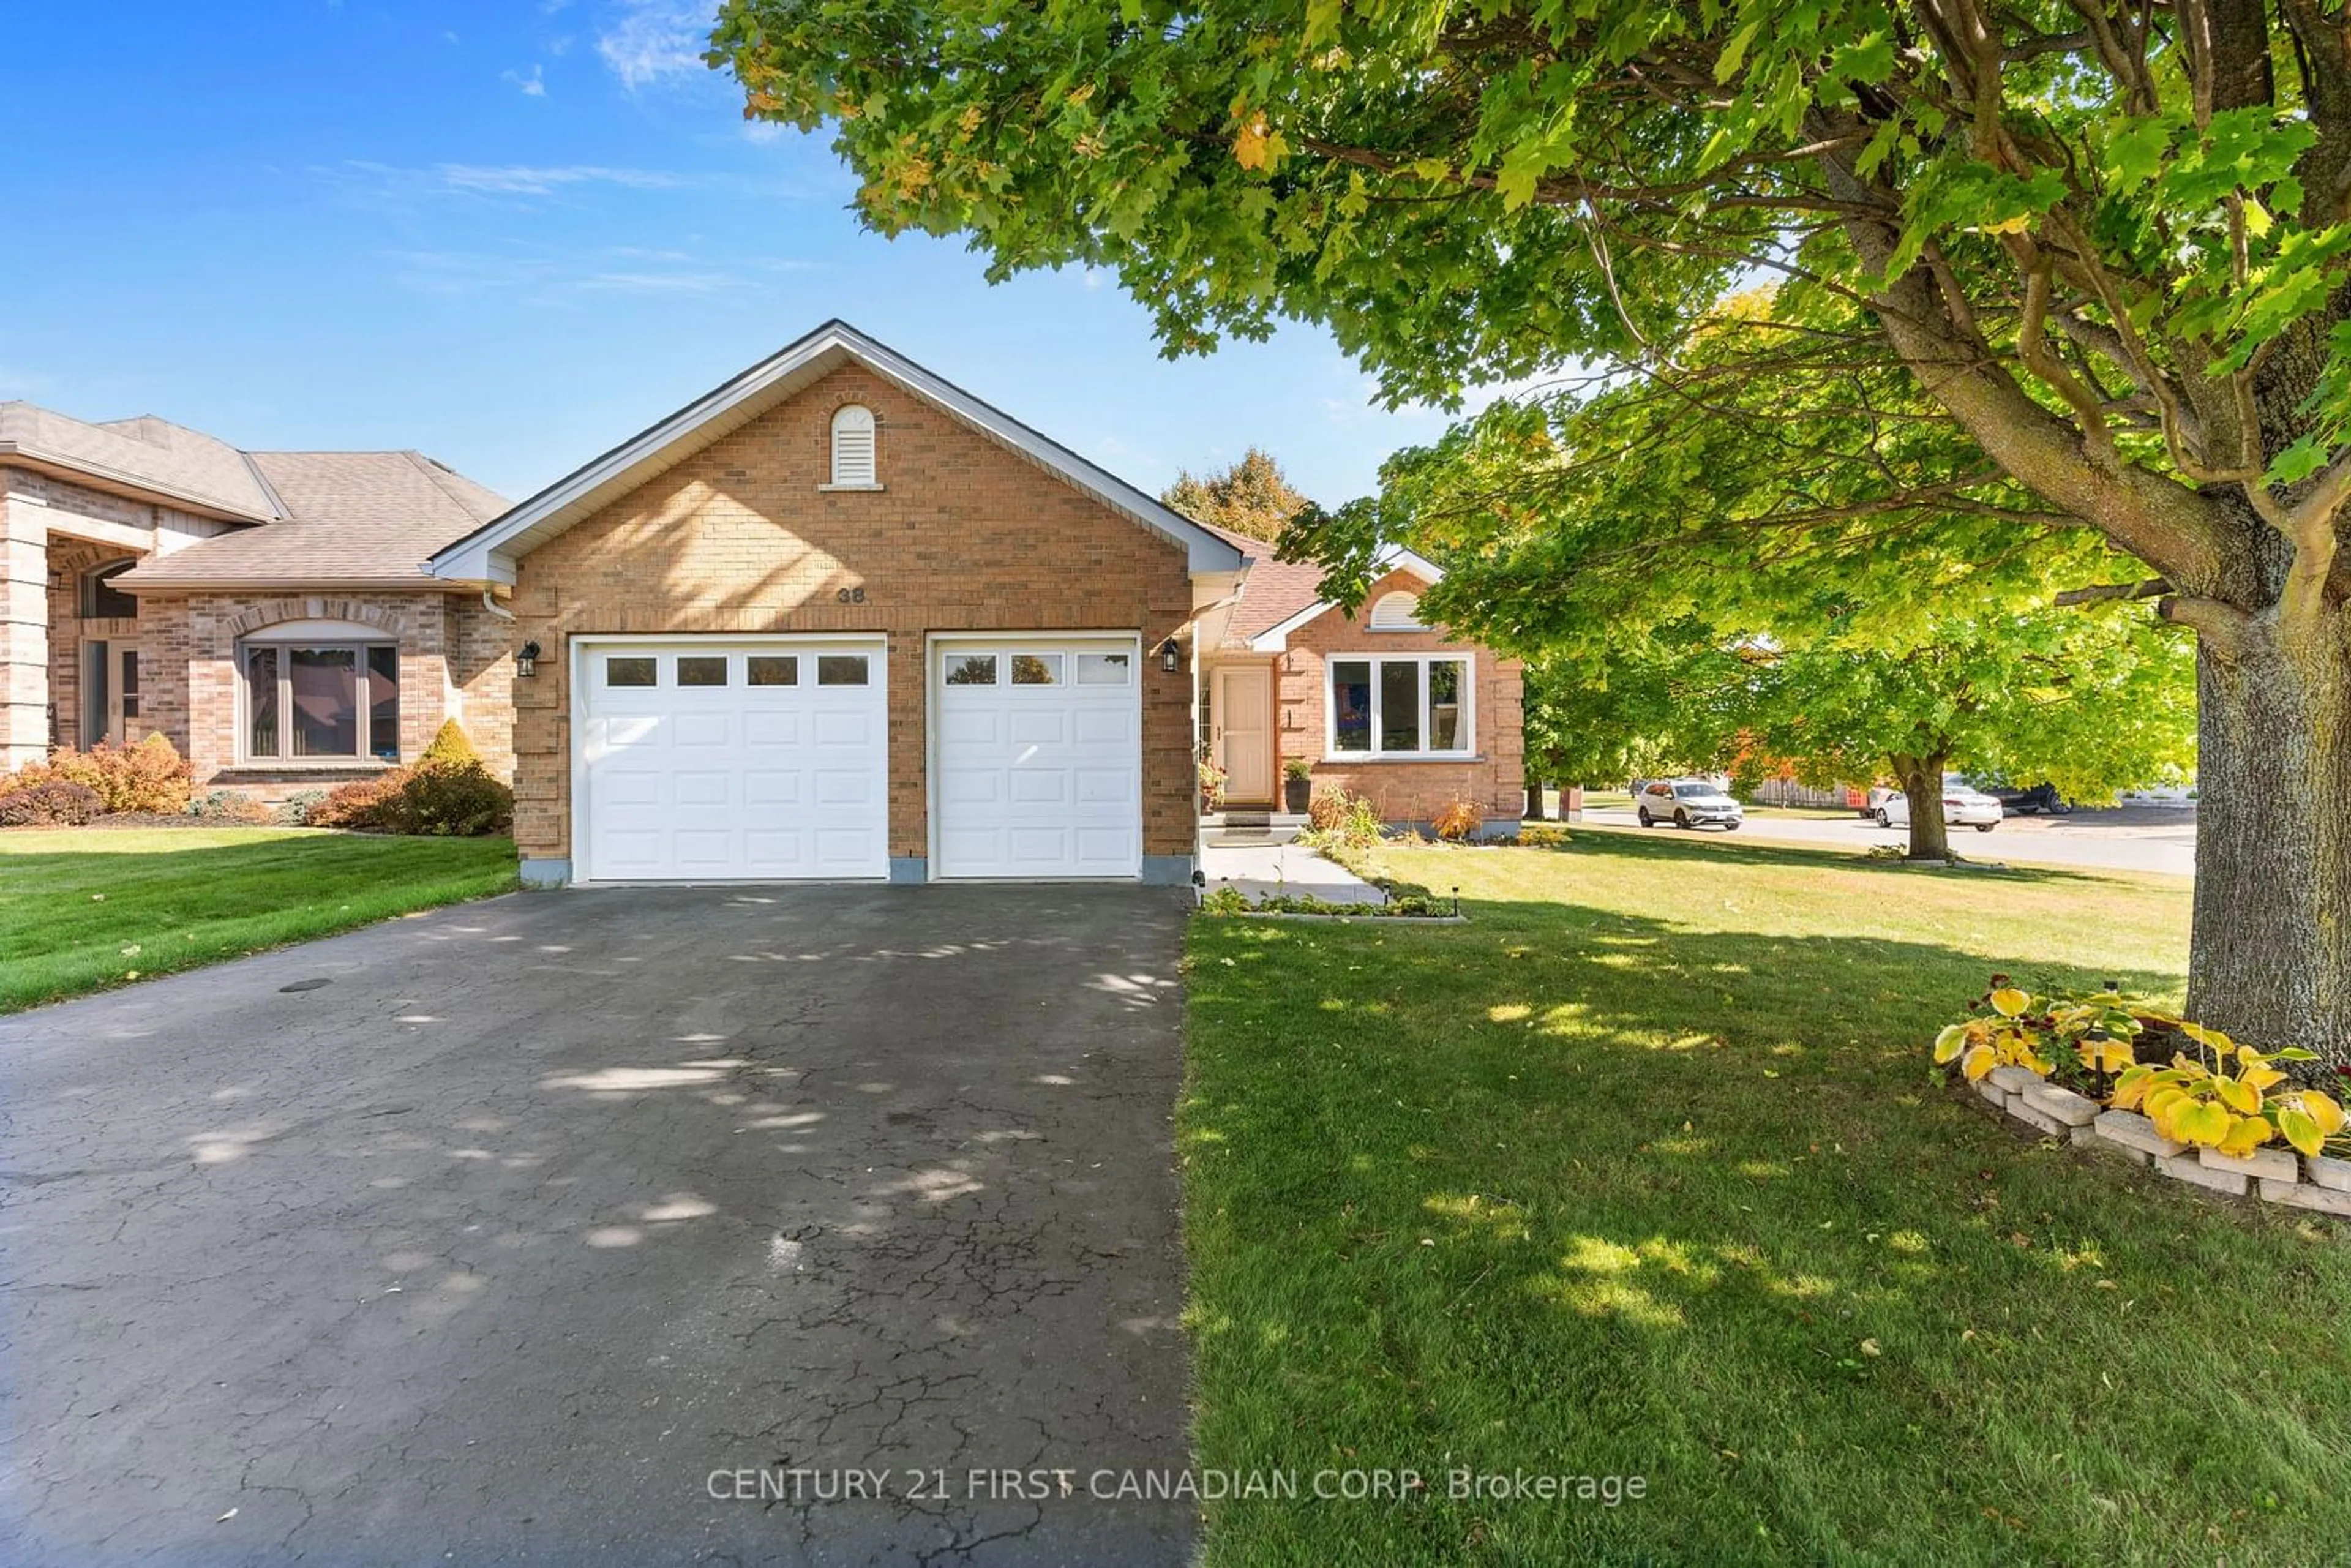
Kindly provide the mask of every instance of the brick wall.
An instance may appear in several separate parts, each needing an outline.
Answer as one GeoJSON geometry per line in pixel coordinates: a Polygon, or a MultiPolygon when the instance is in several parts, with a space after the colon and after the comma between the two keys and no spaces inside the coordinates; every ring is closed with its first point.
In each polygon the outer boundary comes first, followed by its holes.
{"type": "MultiPolygon", "coordinates": [[[[1176,631],[1190,613],[1191,590],[1183,549],[1095,502],[945,413],[854,366],[846,366],[532,553],[519,563],[513,637],[542,645],[538,676],[514,684],[517,841],[524,857],[559,859],[569,855],[569,637],[593,632],[873,632],[888,636],[890,854],[926,855],[925,635],[935,631],[1141,630],[1147,648],[1176,631]],[[877,415],[880,492],[827,493],[830,419],[837,406],[854,401],[877,415]]],[[[1144,849],[1146,855],[1190,855],[1196,837],[1188,681],[1145,661],[1144,674],[1144,849]]]]}
{"type": "MultiPolygon", "coordinates": [[[[1442,632],[1373,632],[1362,622],[1333,610],[1288,635],[1286,653],[1276,658],[1279,758],[1306,757],[1314,762],[1314,788],[1340,787],[1372,799],[1385,821],[1426,823],[1455,799],[1468,799],[1490,821],[1517,821],[1525,810],[1520,663],[1476,645],[1449,641],[1442,632]],[[1475,757],[1464,760],[1325,762],[1328,660],[1338,656],[1458,652],[1474,660],[1473,716],[1475,757]]],[[[1400,571],[1376,582],[1364,602],[1366,608],[1385,592],[1398,589],[1416,591],[1425,584],[1400,571]]]]}

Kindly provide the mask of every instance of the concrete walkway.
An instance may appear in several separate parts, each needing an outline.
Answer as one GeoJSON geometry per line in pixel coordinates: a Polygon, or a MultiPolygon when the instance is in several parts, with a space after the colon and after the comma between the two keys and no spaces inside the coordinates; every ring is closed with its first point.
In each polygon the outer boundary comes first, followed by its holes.
{"type": "Polygon", "coordinates": [[[1312,895],[1332,903],[1376,904],[1386,901],[1382,891],[1306,846],[1296,843],[1219,844],[1212,840],[1202,842],[1201,863],[1209,891],[1230,884],[1253,900],[1286,894],[1312,895]]]}

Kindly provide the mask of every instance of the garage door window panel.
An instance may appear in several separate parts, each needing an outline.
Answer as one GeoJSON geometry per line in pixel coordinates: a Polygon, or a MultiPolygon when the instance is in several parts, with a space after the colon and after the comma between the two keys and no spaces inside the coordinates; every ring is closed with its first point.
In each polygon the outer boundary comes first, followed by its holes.
{"type": "Polygon", "coordinates": [[[951,655],[946,659],[945,681],[949,686],[994,685],[998,684],[998,659],[994,653],[964,653],[951,655]]]}
{"type": "Polygon", "coordinates": [[[683,655],[677,660],[677,681],[680,687],[723,687],[728,685],[728,659],[725,656],[683,655]]]}
{"type": "Polygon", "coordinates": [[[1011,660],[1013,685],[1026,686],[1050,686],[1061,685],[1063,662],[1061,653],[1016,653],[1011,660]]]}
{"type": "Polygon", "coordinates": [[[863,686],[869,682],[868,661],[866,655],[845,655],[827,654],[819,656],[817,663],[817,684],[821,686],[863,686]]]}
{"type": "Polygon", "coordinates": [[[796,686],[799,683],[799,659],[792,655],[764,655],[753,654],[747,659],[747,684],[752,686],[796,686]]]}
{"type": "Polygon", "coordinates": [[[653,656],[607,656],[603,662],[605,685],[612,687],[652,687],[657,685],[658,662],[653,656]]]}

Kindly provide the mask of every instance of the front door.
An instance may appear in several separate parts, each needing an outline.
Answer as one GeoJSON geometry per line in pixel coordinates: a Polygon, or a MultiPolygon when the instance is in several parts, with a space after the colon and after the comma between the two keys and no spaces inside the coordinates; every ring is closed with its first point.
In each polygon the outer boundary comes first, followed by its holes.
{"type": "Polygon", "coordinates": [[[1274,764],[1271,726],[1270,669],[1264,665],[1238,665],[1218,668],[1212,697],[1212,730],[1216,758],[1227,771],[1226,800],[1239,803],[1270,803],[1273,799],[1274,764]]]}
{"type": "Polygon", "coordinates": [[[100,741],[119,748],[129,743],[131,726],[139,719],[141,708],[139,660],[137,643],[117,639],[88,642],[85,700],[86,728],[81,743],[85,748],[100,741]]]}

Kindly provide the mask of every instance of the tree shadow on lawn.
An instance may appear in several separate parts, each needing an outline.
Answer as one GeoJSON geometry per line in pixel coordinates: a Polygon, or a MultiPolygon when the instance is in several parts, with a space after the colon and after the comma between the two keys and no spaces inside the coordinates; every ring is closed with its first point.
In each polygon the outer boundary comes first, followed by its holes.
{"type": "MultiPolygon", "coordinates": [[[[1183,1110],[1204,1396],[1203,1463],[1271,1463],[1305,1431],[1397,1461],[1448,1451],[1475,1467],[1646,1474],[1666,1505],[1644,1510],[1488,1508],[1437,1498],[1409,1524],[1413,1550],[1448,1553],[1473,1539],[1508,1558],[1571,1552],[2175,1561],[2179,1551],[2294,1560],[2315,1539],[2351,1539],[2351,1420],[2339,1396],[2351,1352],[2341,1312],[2351,1267],[2330,1226],[2280,1209],[2225,1206],[2119,1162],[2020,1137],[1929,1070],[1926,1042],[1997,966],[2042,987],[2169,988],[2172,975],[2095,972],[2022,953],[2006,960],[1914,940],[1699,931],[1608,910],[1547,903],[1479,903],[1459,929],[1215,922],[1195,941],[1193,1090],[1183,1110]]],[[[1236,1529],[1304,1529],[1253,1514],[1236,1529]]]]}

